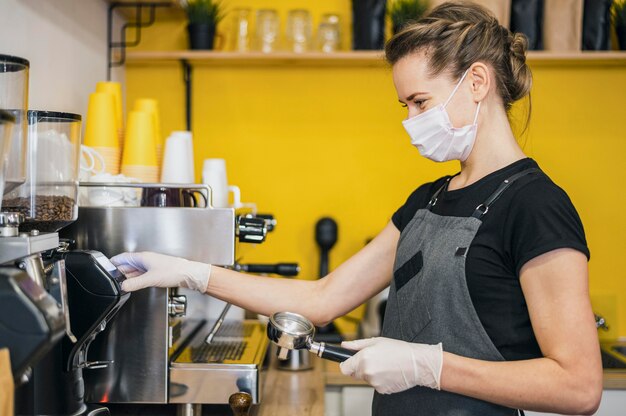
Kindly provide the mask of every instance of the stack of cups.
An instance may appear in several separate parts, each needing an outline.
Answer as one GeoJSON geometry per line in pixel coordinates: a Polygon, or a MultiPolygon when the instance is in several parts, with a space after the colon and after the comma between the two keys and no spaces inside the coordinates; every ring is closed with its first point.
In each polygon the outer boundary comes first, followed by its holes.
{"type": "Polygon", "coordinates": [[[192,134],[188,131],[175,131],[166,139],[161,174],[161,183],[183,183],[187,184],[194,183],[194,164],[192,134]]]}
{"type": "Polygon", "coordinates": [[[131,111],[128,116],[121,172],[126,176],[136,178],[143,182],[156,183],[159,178],[159,169],[157,161],[153,119],[151,113],[140,111],[131,111]]]}
{"type": "Polygon", "coordinates": [[[226,172],[225,159],[205,159],[203,165],[202,178],[203,184],[207,184],[211,189],[211,206],[215,208],[228,208],[228,192],[229,194],[226,172]]]}
{"type": "Polygon", "coordinates": [[[121,149],[123,149],[124,141],[124,128],[123,117],[122,94],[122,90],[120,82],[98,82],[96,85],[96,92],[112,94],[114,100],[116,123],[116,128],[118,137],[119,147],[121,149]]]}
{"type": "Polygon", "coordinates": [[[153,124],[153,131],[155,136],[156,152],[157,162],[159,165],[162,163],[163,151],[163,138],[161,134],[160,121],[158,103],[157,99],[141,98],[135,101],[134,108],[135,111],[142,111],[150,113],[152,118],[153,124]]]}
{"type": "Polygon", "coordinates": [[[118,136],[114,96],[108,93],[97,92],[90,94],[87,115],[85,130],[84,144],[90,147],[102,156],[105,164],[105,171],[113,175],[119,174],[120,148],[118,136]]]}

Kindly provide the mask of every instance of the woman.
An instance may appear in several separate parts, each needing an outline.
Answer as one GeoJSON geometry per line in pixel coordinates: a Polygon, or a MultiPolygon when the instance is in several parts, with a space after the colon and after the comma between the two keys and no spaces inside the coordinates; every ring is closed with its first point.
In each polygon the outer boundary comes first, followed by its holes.
{"type": "Polygon", "coordinates": [[[321,325],[341,316],[390,285],[390,293],[381,337],[343,343],[359,352],[341,365],[342,372],[367,381],[376,389],[373,406],[374,415],[513,415],[520,409],[575,414],[593,414],[598,407],[602,388],[602,372],[595,324],[588,294],[587,260],[589,256],[582,224],[567,195],[542,172],[535,161],[526,157],[515,140],[506,114],[512,103],[530,93],[531,73],[525,62],[526,39],[503,28],[490,13],[477,5],[446,3],[394,37],[386,46],[386,57],[393,67],[393,78],[400,102],[409,110],[403,126],[422,155],[435,161],[460,160],[461,172],[417,187],[383,231],[368,245],[321,281],[296,281],[249,276],[229,270],[152,253],[125,253],[112,259],[129,278],[123,285],[128,291],[150,286],[185,286],[266,315],[282,310],[301,313],[321,325]]]}

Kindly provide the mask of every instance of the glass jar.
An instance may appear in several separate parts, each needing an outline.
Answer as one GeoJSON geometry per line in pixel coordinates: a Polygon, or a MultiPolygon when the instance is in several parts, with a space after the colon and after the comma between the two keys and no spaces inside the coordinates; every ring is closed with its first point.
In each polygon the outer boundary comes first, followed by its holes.
{"type": "Polygon", "coordinates": [[[256,48],[265,53],[276,51],[280,25],[277,11],[273,9],[261,9],[257,11],[256,18],[256,48]]]}
{"type": "Polygon", "coordinates": [[[15,117],[15,125],[12,130],[11,137],[10,151],[6,169],[4,193],[11,191],[24,182],[26,178],[26,134],[27,124],[25,115],[28,107],[28,95],[29,61],[23,58],[7,55],[0,55],[0,109],[6,110],[15,117]]]}
{"type": "MultiPolygon", "coordinates": [[[[15,118],[8,112],[0,109],[0,195],[3,194],[5,183],[5,168],[9,151],[11,139],[12,129],[14,126],[15,118]]],[[[0,207],[1,209],[1,202],[0,207]]]]}
{"type": "Polygon", "coordinates": [[[8,212],[18,212],[24,214],[25,220],[20,226],[20,231],[27,232],[35,229],[41,232],[55,232],[77,219],[78,213],[77,195],[81,138],[81,116],[76,114],[45,111],[32,111],[28,111],[27,179],[24,184],[4,195],[2,210],[8,212]]]}
{"type": "Polygon", "coordinates": [[[232,50],[239,52],[248,52],[250,49],[250,18],[251,10],[248,8],[238,8],[233,11],[233,41],[232,50]]]}
{"type": "Polygon", "coordinates": [[[291,51],[298,53],[304,52],[310,49],[311,38],[312,34],[312,23],[309,11],[302,9],[297,9],[288,11],[286,35],[288,46],[291,51]]]}
{"type": "Polygon", "coordinates": [[[339,15],[332,13],[327,13],[322,16],[317,33],[317,44],[320,51],[328,53],[339,51],[341,48],[341,38],[340,19],[339,15]]]}

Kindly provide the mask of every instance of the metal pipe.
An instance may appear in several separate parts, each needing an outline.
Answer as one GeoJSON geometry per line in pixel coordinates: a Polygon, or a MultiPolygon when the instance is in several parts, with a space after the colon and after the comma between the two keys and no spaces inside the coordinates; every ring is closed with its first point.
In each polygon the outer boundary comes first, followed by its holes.
{"type": "Polygon", "coordinates": [[[210,331],[205,341],[207,343],[205,344],[210,344],[212,341],[214,337],[221,327],[226,316],[231,306],[231,304],[230,303],[226,303],[220,315],[210,331]]]}

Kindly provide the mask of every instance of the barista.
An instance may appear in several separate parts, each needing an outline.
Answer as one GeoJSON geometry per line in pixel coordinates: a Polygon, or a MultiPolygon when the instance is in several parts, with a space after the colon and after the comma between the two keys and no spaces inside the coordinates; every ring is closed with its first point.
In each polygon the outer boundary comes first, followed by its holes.
{"type": "Polygon", "coordinates": [[[375,388],[373,415],[513,415],[520,409],[570,414],[593,414],[598,407],[603,385],[598,341],[588,293],[588,250],[581,220],[567,195],[517,145],[506,114],[513,102],[529,95],[532,74],[525,61],[527,39],[502,27],[490,13],[478,5],[445,3],[392,38],[386,46],[386,57],[393,68],[393,78],[400,102],[409,111],[404,126],[421,155],[435,161],[460,160],[460,172],[419,186],[393,215],[392,220],[371,243],[320,281],[274,279],[246,275],[210,265],[152,253],[124,253],[112,259],[129,278],[123,285],[127,291],[151,286],[192,288],[267,316],[278,311],[295,311],[322,325],[346,313],[390,285],[390,293],[381,337],[343,343],[358,352],[340,366],[343,373],[365,380],[375,388]]]}

